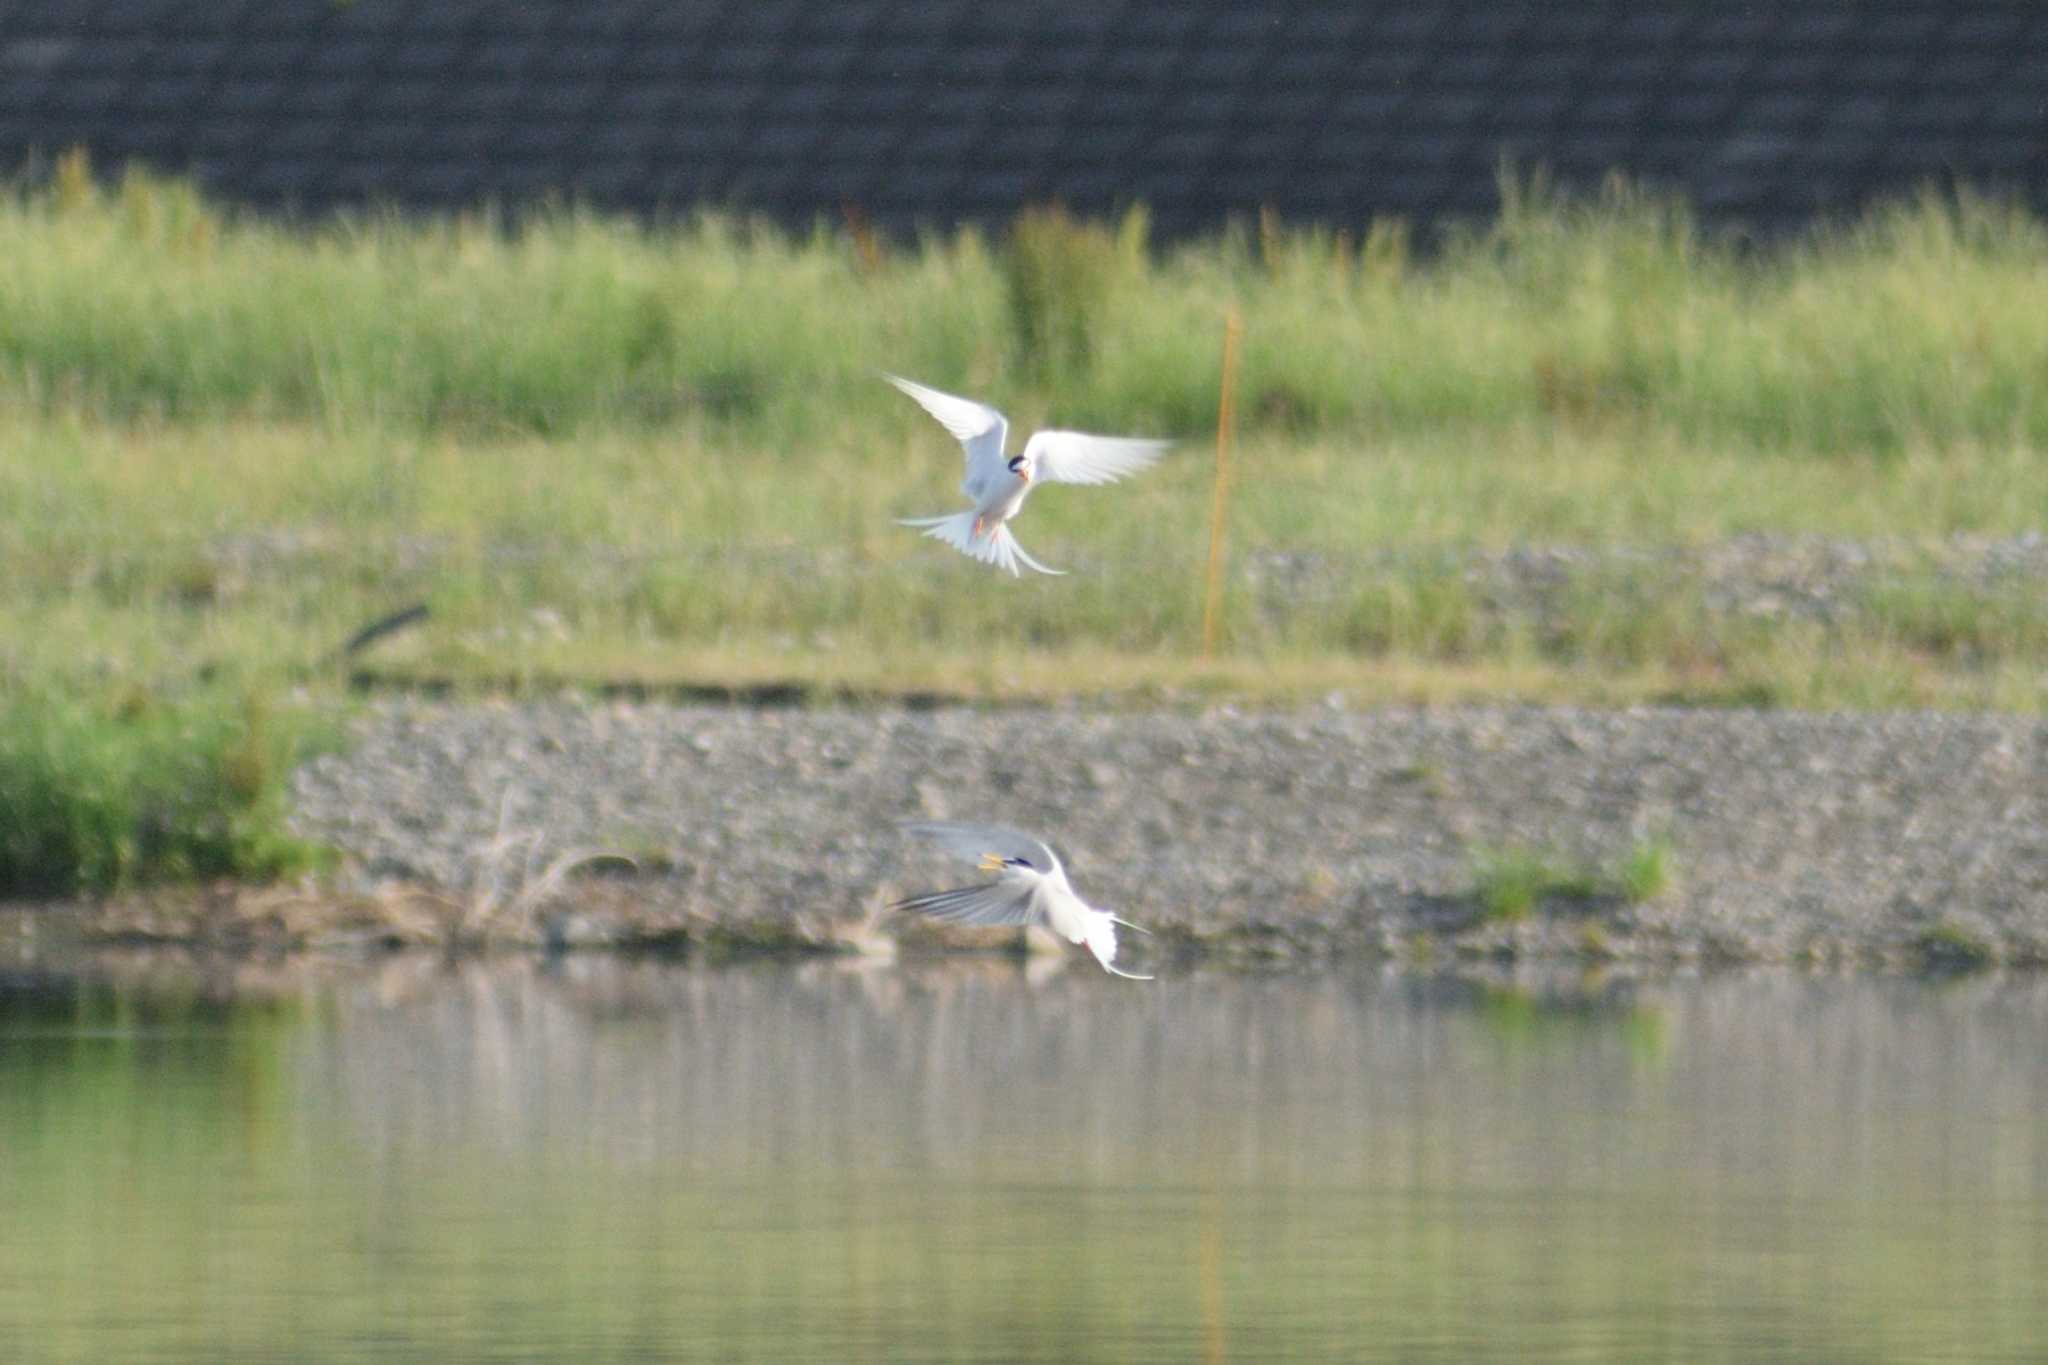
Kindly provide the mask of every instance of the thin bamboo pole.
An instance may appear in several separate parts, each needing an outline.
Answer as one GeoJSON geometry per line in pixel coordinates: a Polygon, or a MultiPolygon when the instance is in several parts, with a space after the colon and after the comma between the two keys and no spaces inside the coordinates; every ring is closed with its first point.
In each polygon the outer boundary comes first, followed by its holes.
{"type": "Polygon", "coordinates": [[[1239,312],[1234,307],[1226,316],[1221,367],[1216,468],[1213,493],[1203,624],[1203,657],[1214,657],[1220,625],[1224,536],[1229,486],[1229,460],[1234,428],[1234,394],[1238,347],[1242,328],[1239,312]]]}

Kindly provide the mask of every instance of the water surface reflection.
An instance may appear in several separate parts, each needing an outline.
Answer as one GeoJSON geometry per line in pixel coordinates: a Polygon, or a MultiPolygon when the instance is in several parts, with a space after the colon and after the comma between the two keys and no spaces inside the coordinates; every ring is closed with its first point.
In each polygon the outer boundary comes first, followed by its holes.
{"type": "Polygon", "coordinates": [[[0,991],[0,1341],[7,1359],[232,1359],[238,1356],[892,1359],[1670,1358],[2023,1356],[2048,1336],[2047,982],[2035,977],[1930,983],[1769,973],[1649,982],[1494,982],[1397,974],[1176,977],[1145,985],[1003,962],[703,969],[574,958],[567,961],[233,969],[229,977],[108,959],[81,974],[16,974],[0,991]]]}

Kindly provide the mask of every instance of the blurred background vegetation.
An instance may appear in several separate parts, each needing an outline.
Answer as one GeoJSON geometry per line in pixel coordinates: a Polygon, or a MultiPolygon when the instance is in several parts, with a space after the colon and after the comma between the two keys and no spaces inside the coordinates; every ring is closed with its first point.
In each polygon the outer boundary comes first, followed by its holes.
{"type": "Polygon", "coordinates": [[[132,173],[108,191],[75,153],[44,188],[13,193],[0,211],[0,366],[9,396],[35,407],[79,407],[101,419],[257,417],[476,436],[567,435],[592,426],[720,431],[778,450],[868,431],[900,404],[872,382],[878,365],[974,391],[998,390],[1026,418],[1054,405],[1062,422],[1198,434],[1215,415],[1220,314],[1240,308],[1246,328],[1244,424],[1252,430],[1364,440],[1538,421],[1588,425],[1643,421],[1734,447],[1862,456],[1894,454],[1933,442],[2048,441],[2046,226],[2019,207],[1933,194],[1794,241],[1765,245],[1702,234],[1682,205],[1614,184],[1600,199],[1573,202],[1534,179],[1504,181],[1500,217],[1416,254],[1398,226],[1356,236],[1263,220],[1204,242],[1153,250],[1141,211],[1114,225],[1075,221],[1055,208],[1027,213],[996,243],[971,229],[903,245],[822,227],[805,237],[711,215],[653,228],[566,208],[509,224],[487,213],[437,222],[388,215],[303,228],[232,216],[183,184],[132,173]]]}
{"type": "MultiPolygon", "coordinates": [[[[296,225],[236,215],[182,183],[132,172],[108,186],[75,154],[47,182],[0,196],[0,667],[5,781],[77,788],[48,744],[50,707],[146,748],[164,734],[227,734],[211,752],[264,750],[273,783],[300,752],[294,701],[338,697],[343,681],[484,688],[793,686],[806,695],[1060,696],[1559,700],[2038,708],[2048,693],[2048,611],[2033,581],[1976,582],[1948,570],[1947,548],[2038,533],[2048,494],[2048,224],[2011,205],[1933,193],[1780,243],[1708,235],[1681,205],[1617,183],[1592,200],[1552,194],[1539,176],[1505,179],[1500,218],[1417,248],[1397,224],[1356,235],[1259,219],[1200,243],[1156,246],[1141,212],[1107,224],[1034,210],[994,239],[971,229],[900,243],[834,224],[801,236],[715,215],[654,227],[577,210],[426,221],[391,214],[296,225]],[[892,524],[956,505],[958,447],[875,375],[884,369],[999,404],[1020,434],[1041,422],[1181,439],[1167,463],[1126,486],[1042,493],[1016,529],[1026,548],[1073,577],[1009,582],[892,524]],[[1884,572],[1821,615],[1726,610],[1688,574],[1571,557],[1539,612],[1500,600],[1472,559],[1516,547],[1712,547],[1738,538],[1865,543],[1884,572]],[[1201,587],[1223,320],[1234,309],[1245,325],[1223,648],[1200,652],[1201,587]],[[420,601],[428,620],[340,665],[334,650],[361,625],[420,601]]],[[[105,883],[149,864],[139,854],[100,860],[105,883]]],[[[217,781],[265,809],[271,788],[217,781]]],[[[213,866],[189,849],[164,866],[213,866]]]]}

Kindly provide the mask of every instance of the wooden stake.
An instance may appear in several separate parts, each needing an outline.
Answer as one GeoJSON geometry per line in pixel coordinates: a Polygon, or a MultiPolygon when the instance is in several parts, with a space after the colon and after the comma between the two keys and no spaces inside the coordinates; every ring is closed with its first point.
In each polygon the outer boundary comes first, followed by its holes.
{"type": "Polygon", "coordinates": [[[1220,625],[1224,532],[1226,519],[1229,477],[1229,458],[1234,426],[1234,389],[1238,346],[1242,320],[1234,307],[1226,316],[1221,367],[1216,468],[1213,496],[1203,624],[1203,657],[1214,657],[1220,625]]]}

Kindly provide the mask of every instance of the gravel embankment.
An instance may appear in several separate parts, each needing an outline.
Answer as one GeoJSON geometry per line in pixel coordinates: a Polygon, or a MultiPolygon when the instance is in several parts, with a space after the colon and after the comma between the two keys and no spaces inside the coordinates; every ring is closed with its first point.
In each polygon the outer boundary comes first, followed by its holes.
{"type": "Polygon", "coordinates": [[[508,880],[571,847],[619,849],[643,860],[640,875],[575,882],[540,925],[571,940],[845,937],[888,897],[975,875],[904,842],[893,823],[917,817],[999,819],[1049,836],[1084,895],[1163,931],[1154,951],[1204,946],[1240,955],[1308,956],[1375,951],[1911,960],[1934,948],[2016,962],[2048,962],[2048,725],[2032,718],[1930,714],[1822,715],[1713,711],[1499,708],[1251,713],[1105,712],[1079,709],[759,710],[677,705],[447,704],[392,700],[376,707],[349,753],[318,759],[297,777],[298,827],[345,850],[364,883],[423,882],[463,896],[495,865],[508,880]],[[1471,895],[1480,850],[1528,846],[1603,865],[1650,837],[1669,839],[1674,883],[1646,902],[1553,903],[1518,924],[1486,923],[1471,895]]]}

